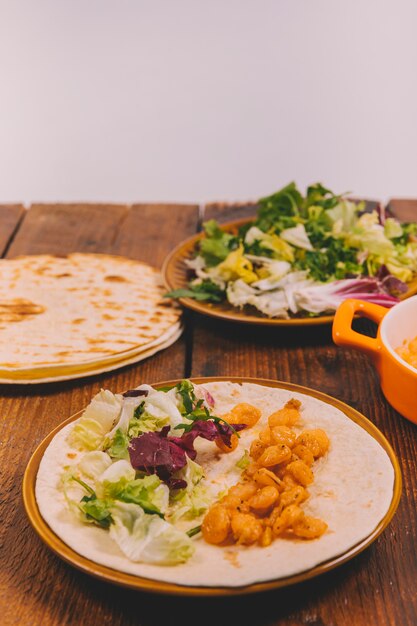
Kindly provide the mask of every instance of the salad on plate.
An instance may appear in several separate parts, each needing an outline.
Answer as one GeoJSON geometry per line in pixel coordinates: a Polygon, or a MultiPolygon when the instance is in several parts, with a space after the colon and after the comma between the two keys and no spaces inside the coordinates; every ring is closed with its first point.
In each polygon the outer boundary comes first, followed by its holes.
{"type": "Polygon", "coordinates": [[[186,288],[175,289],[166,295],[173,298],[191,298],[201,302],[218,303],[224,302],[240,309],[251,310],[270,318],[315,317],[334,311],[343,300],[352,297],[373,302],[388,307],[393,306],[408,289],[408,285],[417,275],[417,223],[401,223],[393,217],[387,215],[381,206],[372,211],[367,211],[365,202],[354,202],[343,195],[336,195],[319,183],[311,185],[303,196],[293,182],[277,192],[260,200],[256,218],[241,225],[237,233],[221,228],[214,219],[204,223],[205,237],[198,240],[193,258],[187,259],[186,263],[193,276],[186,288]]]}

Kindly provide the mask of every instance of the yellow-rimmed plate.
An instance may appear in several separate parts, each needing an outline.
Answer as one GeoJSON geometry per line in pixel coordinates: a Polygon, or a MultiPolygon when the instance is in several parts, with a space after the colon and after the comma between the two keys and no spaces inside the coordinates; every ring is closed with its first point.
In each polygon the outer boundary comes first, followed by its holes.
{"type": "MultiPolygon", "coordinates": [[[[296,316],[286,319],[268,318],[253,307],[239,309],[226,302],[214,303],[197,301],[191,298],[179,298],[180,303],[185,307],[205,315],[236,322],[268,326],[308,326],[332,323],[334,314],[321,315],[316,317],[296,316]]],[[[162,272],[167,288],[171,291],[178,289],[187,288],[191,275],[190,269],[186,265],[185,261],[194,257],[197,243],[205,237],[205,233],[199,233],[179,244],[165,259],[162,272]]],[[[246,218],[221,225],[222,230],[236,235],[240,227],[254,221],[246,218]]],[[[417,294],[417,277],[408,284],[408,291],[402,295],[401,299],[417,294]]]]}
{"type": "MultiPolygon", "coordinates": [[[[168,594],[194,596],[227,596],[253,593],[282,587],[303,581],[326,572],[346,562],[369,546],[387,526],[395,513],[401,494],[401,474],[399,464],[389,443],[380,431],[364,416],[344,403],[323,393],[293,384],[263,379],[220,377],[191,379],[198,384],[228,381],[235,383],[251,383],[284,390],[316,399],[337,409],[366,432],[373,439],[378,443],[385,452],[391,464],[394,477],[392,495],[387,509],[372,531],[360,541],[343,552],[313,567],[294,575],[238,587],[213,587],[180,585],[155,579],[147,578],[125,573],[97,563],[84,557],[68,546],[49,526],[41,516],[35,495],[36,478],[40,463],[45,451],[57,433],[67,425],[76,420],[79,414],[71,417],[52,431],[38,447],[34,453],[25,472],[23,484],[23,496],[25,508],[31,523],[35,530],[48,547],[70,564],[100,579],[112,582],[116,584],[136,589],[168,594]]],[[[164,387],[174,385],[180,381],[166,381],[153,385],[164,387]]]]}

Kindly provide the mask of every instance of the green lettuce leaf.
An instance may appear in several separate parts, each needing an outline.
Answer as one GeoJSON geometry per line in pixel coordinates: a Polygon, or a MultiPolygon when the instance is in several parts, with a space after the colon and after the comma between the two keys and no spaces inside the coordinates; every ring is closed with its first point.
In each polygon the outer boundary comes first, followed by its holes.
{"type": "Polygon", "coordinates": [[[387,238],[392,239],[401,237],[403,234],[403,230],[401,225],[396,219],[392,218],[387,218],[384,225],[384,233],[387,238]]]}
{"type": "Polygon", "coordinates": [[[111,459],[107,453],[100,451],[92,451],[84,454],[77,466],[77,468],[85,477],[97,480],[112,464],[111,459]]]}
{"type": "Polygon", "coordinates": [[[236,466],[238,469],[245,470],[249,465],[251,461],[250,458],[248,450],[245,450],[243,456],[236,462],[236,466]]]}
{"type": "Polygon", "coordinates": [[[269,234],[264,232],[254,225],[247,232],[245,236],[245,248],[246,252],[262,255],[265,251],[269,251],[272,257],[276,259],[292,262],[294,259],[294,255],[292,247],[282,238],[275,234],[269,234]],[[254,244],[258,244],[256,250],[254,244]]]}
{"type": "Polygon", "coordinates": [[[118,494],[116,499],[126,502],[138,504],[148,513],[153,513],[162,516],[166,513],[168,507],[169,497],[169,489],[167,485],[163,484],[156,475],[151,475],[129,482],[118,494]]]}
{"type": "Polygon", "coordinates": [[[331,229],[333,236],[339,236],[342,234],[348,234],[355,225],[358,219],[358,213],[360,206],[348,200],[341,201],[331,209],[326,210],[325,213],[331,225],[331,229]]]}
{"type": "Polygon", "coordinates": [[[194,551],[193,543],[187,535],[156,515],[147,515],[139,505],[132,503],[116,502],[111,509],[112,521],[109,531],[112,538],[117,544],[123,553],[132,561],[137,562],[171,565],[187,561],[192,555],[194,551]]]}
{"type": "Polygon", "coordinates": [[[171,291],[164,295],[164,297],[175,298],[190,298],[201,301],[221,302],[225,297],[224,291],[210,279],[204,279],[198,282],[194,282],[190,283],[188,288],[182,288],[171,291]]]}
{"type": "Polygon", "coordinates": [[[223,231],[218,225],[215,220],[211,220],[203,224],[204,229],[207,236],[199,242],[199,252],[204,259],[208,267],[216,265],[227,257],[233,247],[236,238],[232,235],[223,231]]]}
{"type": "Polygon", "coordinates": [[[329,238],[325,243],[324,247],[319,250],[311,251],[306,251],[304,255],[298,257],[296,264],[297,269],[309,270],[310,277],[321,282],[327,282],[330,280],[341,279],[348,275],[359,275],[363,274],[365,269],[364,265],[359,263],[357,259],[358,250],[345,245],[342,239],[329,238]]]}
{"type": "Polygon", "coordinates": [[[111,446],[107,450],[108,455],[113,458],[120,459],[129,459],[128,449],[129,439],[128,435],[124,433],[119,429],[117,429],[113,440],[111,446]]]}
{"type": "Polygon", "coordinates": [[[281,233],[281,238],[288,243],[298,248],[301,248],[307,250],[313,250],[313,247],[310,241],[305,228],[304,224],[298,224],[292,228],[284,229],[281,233]]]}
{"type": "Polygon", "coordinates": [[[341,195],[337,196],[330,190],[326,188],[320,183],[316,183],[308,187],[306,197],[303,202],[303,209],[308,208],[314,205],[327,209],[331,208],[337,205],[340,200],[342,196],[341,195]]]}
{"type": "Polygon", "coordinates": [[[92,400],[72,430],[69,438],[71,443],[80,449],[92,450],[99,449],[103,444],[107,435],[111,430],[114,424],[118,418],[122,407],[122,397],[114,394],[108,390],[101,390],[92,400]]]}
{"type": "Polygon", "coordinates": [[[67,475],[62,478],[62,485],[65,497],[70,509],[82,522],[93,523],[103,528],[108,529],[112,521],[110,510],[111,502],[98,497],[94,489],[78,477],[74,475],[67,475]],[[79,493],[81,487],[81,492],[87,492],[87,495],[83,495],[80,500],[79,493]]]}
{"type": "Polygon", "coordinates": [[[138,504],[148,513],[163,516],[168,507],[169,493],[169,488],[155,475],[145,476],[141,478],[135,478],[136,474],[129,461],[121,460],[116,462],[103,473],[100,478],[100,484],[97,484],[96,490],[100,497],[106,500],[118,500],[138,504]]]}
{"type": "Polygon", "coordinates": [[[295,183],[293,182],[271,195],[259,200],[259,206],[258,215],[255,224],[262,230],[266,232],[273,228],[274,232],[279,232],[285,228],[295,226],[298,222],[300,211],[303,201],[303,197],[297,188],[295,183]]]}
{"type": "Polygon", "coordinates": [[[197,463],[187,457],[187,466],[178,473],[178,478],[183,479],[187,482],[187,487],[177,491],[171,496],[171,519],[174,523],[181,519],[193,519],[201,516],[207,509],[213,500],[213,496],[205,485],[201,484],[204,474],[203,468],[197,463]]]}
{"type": "Polygon", "coordinates": [[[79,505],[80,510],[85,514],[85,521],[93,523],[107,530],[112,522],[112,518],[110,510],[112,503],[98,498],[94,495],[89,496],[84,496],[79,505]]]}

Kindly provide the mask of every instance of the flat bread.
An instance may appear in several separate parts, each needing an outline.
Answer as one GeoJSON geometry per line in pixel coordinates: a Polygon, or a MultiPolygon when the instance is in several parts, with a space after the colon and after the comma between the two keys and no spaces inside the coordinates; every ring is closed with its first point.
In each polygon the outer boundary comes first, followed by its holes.
{"type": "Polygon", "coordinates": [[[0,371],[0,384],[38,384],[58,382],[77,379],[113,371],[113,370],[137,363],[150,357],[158,352],[167,348],[177,341],[183,332],[183,327],[179,325],[164,340],[153,345],[144,350],[126,355],[122,358],[97,363],[94,365],[80,365],[56,371],[42,370],[19,372],[4,373],[0,371]]]}
{"type": "Polygon", "coordinates": [[[46,255],[0,260],[0,378],[15,372],[27,373],[40,368],[55,369],[62,375],[66,368],[81,365],[91,366],[94,370],[98,364],[127,358],[157,345],[177,333],[179,326],[180,308],[163,299],[164,289],[159,271],[141,262],[109,255],[75,253],[63,257],[46,255]]]}
{"type": "Polygon", "coordinates": [[[320,428],[325,430],[330,440],[330,451],[314,465],[315,482],[309,487],[310,497],[303,507],[306,513],[322,519],[328,524],[328,530],[319,539],[307,540],[278,538],[269,547],[249,546],[230,546],[226,548],[207,544],[201,537],[195,540],[195,552],[188,562],[173,566],[160,566],[129,561],[110,538],[107,531],[78,521],[68,509],[63,494],[58,488],[65,464],[78,463],[82,454],[68,443],[68,436],[74,427],[75,421],[66,426],[56,435],[45,452],[38,470],[35,492],[40,513],[54,533],[76,552],[96,563],[141,577],[187,586],[236,587],[288,577],[308,570],[347,551],[369,536],[385,517],[392,503],[395,475],[392,463],[386,451],[369,433],[336,407],[312,396],[290,390],[254,384],[218,381],[203,384],[215,400],[214,412],[218,415],[225,413],[239,402],[247,402],[261,409],[262,416],[256,427],[241,432],[238,448],[229,454],[219,454],[213,443],[196,439],[197,461],[204,467],[207,481],[219,493],[239,481],[240,472],[235,465],[257,434],[267,424],[267,417],[294,397],[302,402],[302,422],[299,429],[320,428]]]}

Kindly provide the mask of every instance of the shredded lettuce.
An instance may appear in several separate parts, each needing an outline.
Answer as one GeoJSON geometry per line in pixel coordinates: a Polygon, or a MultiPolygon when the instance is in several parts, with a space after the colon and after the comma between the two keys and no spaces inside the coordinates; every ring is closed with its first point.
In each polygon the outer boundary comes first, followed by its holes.
{"type": "Polygon", "coordinates": [[[325,211],[325,213],[330,222],[333,236],[337,237],[343,234],[349,233],[357,221],[358,207],[355,203],[347,200],[341,201],[332,208],[325,211]]]}
{"type": "Polygon", "coordinates": [[[100,476],[112,465],[111,457],[104,452],[96,450],[94,451],[87,452],[78,463],[77,468],[82,474],[88,478],[96,480],[100,476]]]}
{"type": "Polygon", "coordinates": [[[386,218],[384,225],[384,233],[387,238],[392,239],[401,237],[403,234],[403,229],[400,223],[396,220],[392,218],[386,218]]]}
{"type": "Polygon", "coordinates": [[[127,461],[122,460],[115,463],[109,470],[114,470],[112,473],[108,471],[103,474],[101,478],[101,483],[96,490],[102,498],[138,504],[149,514],[156,514],[162,516],[166,513],[169,501],[169,488],[155,475],[145,476],[141,478],[135,478],[135,471],[127,461]],[[126,464],[126,466],[121,467],[121,464],[126,464]],[[115,468],[118,464],[119,468],[115,468]]]}
{"type": "MultiPolygon", "coordinates": [[[[146,398],[144,408],[145,415],[157,420],[166,420],[171,426],[173,428],[183,420],[175,401],[175,395],[169,392],[158,391],[153,389],[146,398]]],[[[164,424],[157,426],[160,428],[164,424]]]]}
{"type": "Polygon", "coordinates": [[[179,520],[192,520],[201,516],[212,502],[214,496],[204,483],[203,468],[193,460],[197,453],[193,446],[194,439],[199,436],[212,441],[217,435],[227,440],[235,430],[241,429],[243,425],[235,425],[234,430],[223,420],[210,413],[215,401],[206,389],[196,389],[190,381],[184,380],[175,387],[157,390],[145,384],[120,396],[103,391],[94,398],[74,428],[68,443],[84,446],[81,458],[66,466],[60,481],[60,486],[70,511],[82,522],[92,524],[109,532],[109,536],[129,559],[156,564],[172,564],[184,562],[193,554],[194,548],[190,537],[199,532],[200,527],[193,528],[187,534],[173,525],[179,520]],[[151,463],[146,462],[143,468],[132,461],[132,450],[137,452],[138,443],[152,437],[180,448],[185,461],[170,474],[153,471],[152,462],[160,469],[163,460],[150,450],[151,463]]]}
{"type": "Polygon", "coordinates": [[[246,249],[250,251],[250,248],[257,242],[262,252],[263,251],[270,251],[273,258],[279,259],[292,262],[294,261],[294,254],[291,245],[281,237],[275,234],[265,233],[256,226],[252,226],[247,232],[244,240],[246,245],[246,249]]]}
{"type": "Polygon", "coordinates": [[[110,390],[101,390],[92,400],[71,432],[71,442],[80,449],[91,450],[99,449],[104,442],[107,434],[112,428],[119,416],[122,405],[122,396],[113,394],[110,390]]]}
{"type": "Polygon", "coordinates": [[[381,298],[381,293],[369,293],[368,298],[373,302],[388,301],[395,292],[390,290],[390,285],[395,285],[395,279],[408,284],[417,274],[417,224],[401,224],[395,218],[386,216],[382,207],[370,212],[364,202],[355,202],[333,192],[319,183],[309,186],[305,194],[301,194],[293,182],[279,191],[258,201],[259,207],[256,218],[239,229],[237,236],[225,232],[212,220],[205,225],[206,237],[198,250],[196,258],[186,261],[197,277],[189,282],[188,289],[170,293],[171,298],[185,296],[209,302],[222,302],[225,298],[234,307],[253,307],[268,317],[287,318],[291,315],[308,316],[321,314],[336,309],[338,298],[321,300],[324,308],[319,311],[319,298],[315,299],[314,312],[302,304],[309,303],[309,297],[297,297],[304,288],[330,284],[340,280],[361,279],[378,276],[382,266],[390,273],[393,280],[385,281],[382,286],[388,299],[381,298]]]}
{"type": "Polygon", "coordinates": [[[249,466],[250,462],[250,458],[248,450],[245,450],[243,455],[236,463],[236,467],[239,469],[244,470],[249,466]]]}
{"type": "Polygon", "coordinates": [[[235,237],[226,232],[222,231],[215,220],[210,220],[203,225],[206,233],[206,237],[200,241],[200,254],[204,259],[208,267],[215,265],[227,258],[233,246],[235,239],[235,237]]]}
{"type": "Polygon", "coordinates": [[[224,298],[224,290],[210,279],[201,280],[203,281],[190,283],[188,288],[174,290],[164,295],[164,297],[173,298],[190,298],[200,301],[221,302],[224,298]]]}
{"type": "Polygon", "coordinates": [[[109,432],[107,437],[111,441],[114,437],[117,430],[121,431],[122,433],[126,434],[128,430],[130,421],[135,414],[138,408],[142,405],[144,401],[142,396],[137,397],[123,397],[122,404],[122,408],[119,419],[111,431],[109,432]]]}
{"type": "Polygon", "coordinates": [[[289,243],[298,248],[301,248],[307,250],[313,250],[313,247],[308,237],[304,224],[298,224],[295,226],[281,231],[281,238],[285,241],[289,243]]]}
{"type": "Polygon", "coordinates": [[[131,561],[138,562],[171,565],[187,561],[192,555],[194,551],[193,543],[186,533],[179,530],[158,516],[146,514],[142,507],[134,503],[116,502],[110,509],[113,522],[109,529],[110,535],[122,551],[131,561]]]}
{"type": "Polygon", "coordinates": [[[111,485],[120,484],[121,481],[125,484],[135,479],[136,473],[128,460],[121,459],[112,463],[100,476],[99,479],[103,486],[104,495],[110,495],[111,497],[115,497],[112,493],[112,489],[111,485]],[[108,487],[108,493],[106,492],[108,487]]]}
{"type": "Polygon", "coordinates": [[[181,519],[194,519],[201,516],[207,509],[210,505],[213,499],[213,495],[207,487],[202,482],[204,475],[204,470],[199,464],[187,457],[187,466],[177,473],[178,477],[184,479],[187,484],[186,488],[178,490],[172,497],[172,508],[171,519],[174,523],[181,519]]]}
{"type": "Polygon", "coordinates": [[[108,529],[112,522],[112,518],[110,509],[111,503],[105,500],[98,498],[94,495],[84,496],[81,501],[79,507],[85,516],[85,521],[87,522],[94,523],[103,528],[108,529]]]}
{"type": "Polygon", "coordinates": [[[284,290],[276,290],[262,294],[262,292],[257,291],[252,287],[248,285],[241,280],[229,283],[227,290],[228,301],[235,306],[241,308],[247,305],[253,306],[263,313],[271,317],[284,318],[288,318],[288,303],[284,290]]]}
{"type": "Polygon", "coordinates": [[[113,458],[120,459],[128,459],[128,449],[129,439],[128,435],[124,433],[119,429],[117,429],[110,447],[107,450],[108,455],[113,458]]]}

